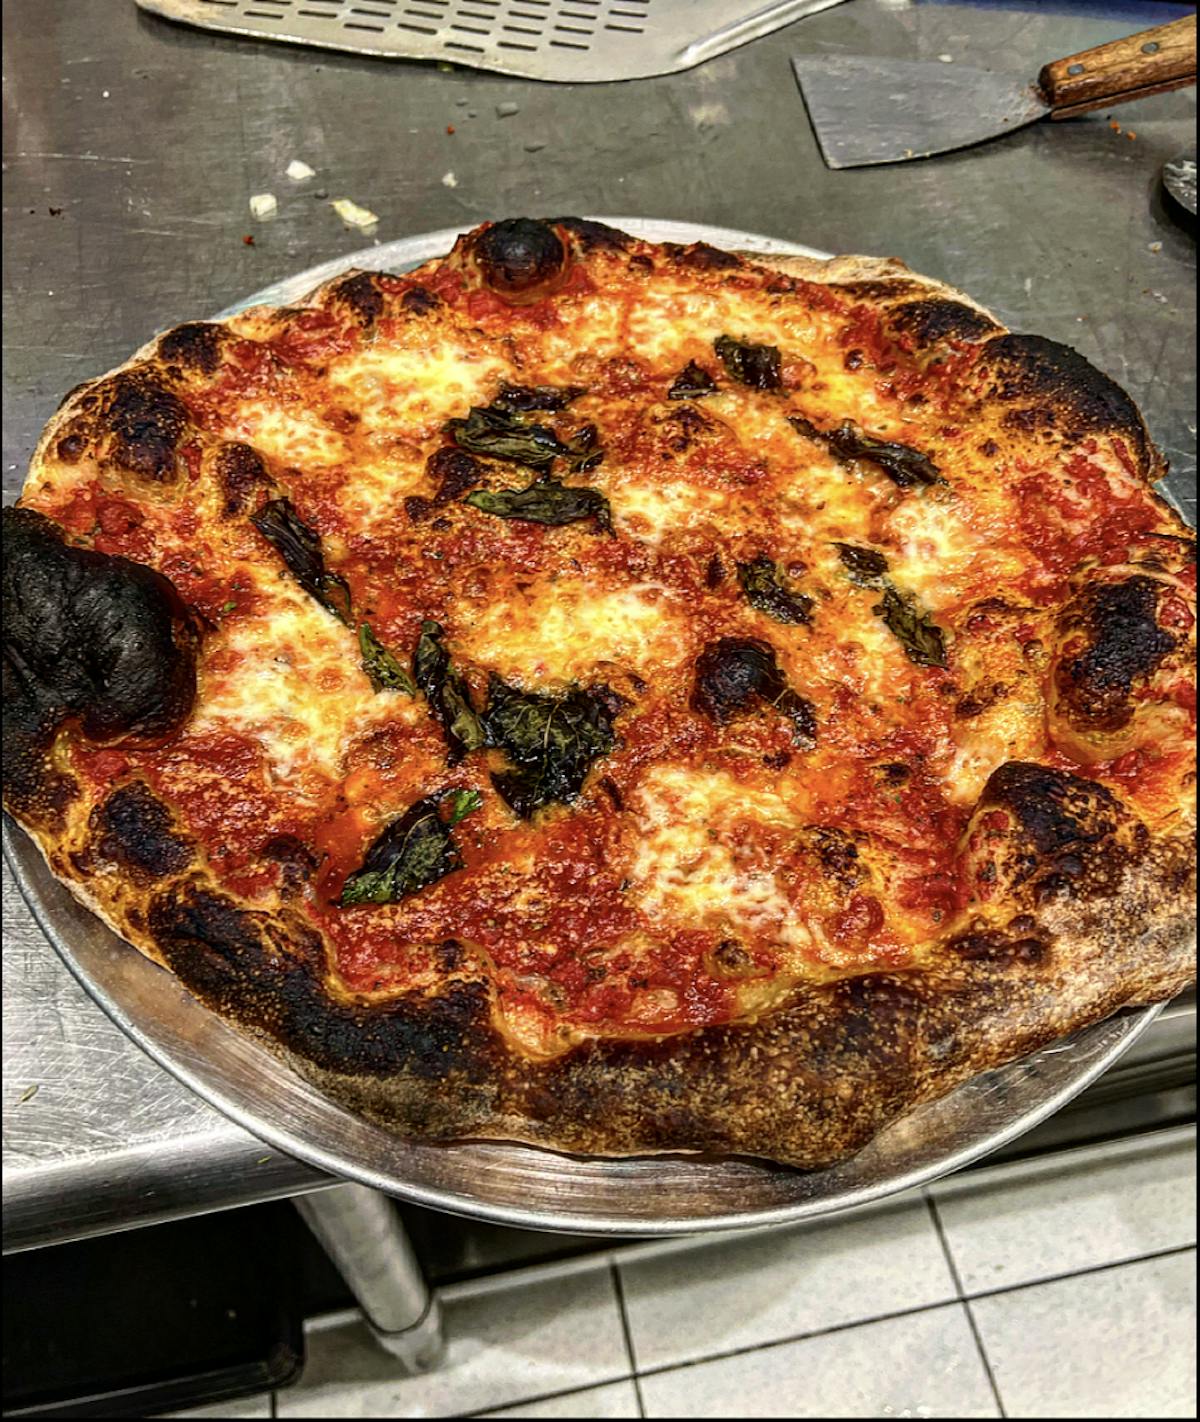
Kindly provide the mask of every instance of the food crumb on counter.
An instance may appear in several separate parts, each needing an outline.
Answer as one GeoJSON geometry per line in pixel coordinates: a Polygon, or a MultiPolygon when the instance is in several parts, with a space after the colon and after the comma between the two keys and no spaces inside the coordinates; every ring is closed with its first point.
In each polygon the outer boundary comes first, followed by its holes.
{"type": "Polygon", "coordinates": [[[443,186],[450,188],[455,188],[459,185],[457,179],[453,171],[448,171],[443,176],[441,180],[443,186]]]}
{"type": "Polygon", "coordinates": [[[268,219],[276,214],[278,206],[276,197],[273,193],[268,192],[252,195],[249,200],[249,208],[252,216],[260,220],[268,219]]]}
{"type": "Polygon", "coordinates": [[[305,181],[315,176],[315,170],[302,160],[292,159],[285,171],[288,178],[295,182],[305,181]]]}
{"type": "Polygon", "coordinates": [[[502,118],[513,116],[519,112],[519,105],[511,101],[505,101],[496,105],[495,110],[497,117],[502,118]]]}
{"type": "Polygon", "coordinates": [[[1156,241],[1148,244],[1148,250],[1152,253],[1157,253],[1162,251],[1163,245],[1162,241],[1156,241]]]}
{"type": "Polygon", "coordinates": [[[445,131],[449,135],[453,135],[456,131],[454,124],[448,124],[445,131]]]}
{"type": "Polygon", "coordinates": [[[332,201],[331,205],[346,226],[358,229],[364,229],[374,226],[378,221],[378,215],[347,198],[340,198],[332,201]]]}

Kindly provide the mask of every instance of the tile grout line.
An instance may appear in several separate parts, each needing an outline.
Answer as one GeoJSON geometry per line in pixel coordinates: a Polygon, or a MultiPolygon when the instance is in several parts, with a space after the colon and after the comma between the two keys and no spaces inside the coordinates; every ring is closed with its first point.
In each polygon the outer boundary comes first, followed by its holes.
{"type": "Polygon", "coordinates": [[[639,1418],[645,1418],[646,1414],[636,1356],[634,1348],[619,1265],[613,1260],[609,1265],[612,1282],[618,1306],[625,1346],[635,1392],[639,1418]]]}
{"type": "Polygon", "coordinates": [[[955,1288],[964,1311],[973,1340],[1000,1417],[1007,1418],[1008,1414],[997,1381],[991,1361],[985,1347],[970,1301],[966,1296],[961,1277],[946,1235],[935,1200],[930,1192],[923,1192],[932,1226],[936,1234],[955,1288]]]}
{"type": "Polygon", "coordinates": [[[1195,1243],[1153,1252],[1132,1259],[1087,1268],[1026,1282],[984,1290],[959,1298],[952,1298],[836,1324],[827,1328],[798,1333],[684,1360],[639,1368],[637,1376],[644,1378],[687,1368],[710,1362],[720,1361],[758,1351],[763,1351],[874,1324],[915,1316],[975,1300],[995,1297],[1091,1274],[1128,1267],[1134,1264],[1194,1251],[1195,1243]]]}
{"type": "Polygon", "coordinates": [[[453,1413],[445,1415],[452,1418],[478,1418],[491,1417],[500,1412],[533,1404],[571,1396],[583,1391],[591,1391],[625,1382],[637,1383],[633,1373],[629,1372],[590,1383],[576,1384],[546,1392],[533,1394],[513,1401],[498,1404],[494,1407],[475,1409],[468,1413],[453,1413]]]}

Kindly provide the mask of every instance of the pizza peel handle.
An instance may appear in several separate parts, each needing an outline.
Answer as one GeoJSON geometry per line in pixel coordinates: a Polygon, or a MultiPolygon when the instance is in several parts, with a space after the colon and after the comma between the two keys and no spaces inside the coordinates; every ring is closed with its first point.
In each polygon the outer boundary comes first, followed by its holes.
{"type": "Polygon", "coordinates": [[[1037,85],[1049,106],[1051,119],[1061,119],[1196,83],[1196,19],[1194,15],[1048,63],[1042,68],[1037,85]]]}

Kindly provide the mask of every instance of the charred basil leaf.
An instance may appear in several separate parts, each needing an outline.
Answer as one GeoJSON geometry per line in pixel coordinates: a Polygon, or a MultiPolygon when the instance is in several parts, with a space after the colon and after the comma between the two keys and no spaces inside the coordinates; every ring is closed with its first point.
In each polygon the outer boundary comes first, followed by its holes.
{"type": "Polygon", "coordinates": [[[860,587],[879,588],[883,586],[888,569],[886,557],[876,549],[843,543],[835,542],[834,546],[838,549],[839,555],[851,581],[860,587]]]}
{"type": "Polygon", "coordinates": [[[812,749],[816,743],[816,718],[812,704],[789,687],[771,646],[760,639],[742,638],[722,638],[706,645],[697,660],[691,703],[693,708],[720,725],[759,706],[771,706],[793,722],[793,741],[803,749],[812,749]]]}
{"type": "Polygon", "coordinates": [[[598,429],[593,423],[582,427],[569,439],[564,447],[566,451],[564,458],[569,470],[575,473],[584,473],[598,466],[603,460],[603,452],[598,446],[598,429]]]}
{"type": "Polygon", "coordinates": [[[516,415],[496,407],[476,407],[471,408],[467,417],[450,419],[444,427],[459,448],[474,454],[524,465],[537,470],[549,470],[555,458],[570,453],[550,428],[536,423],[525,423],[516,415]]]}
{"type": "Polygon", "coordinates": [[[493,676],[489,691],[486,721],[489,743],[505,752],[513,769],[494,773],[491,779],[500,795],[519,816],[527,819],[538,809],[553,802],[571,802],[577,797],[593,761],[614,747],[612,698],[600,689],[576,689],[561,697],[521,691],[493,676]]]}
{"type": "Polygon", "coordinates": [[[779,622],[789,624],[810,624],[813,598],[788,589],[776,564],[763,554],[748,562],[738,563],[737,568],[739,582],[751,606],[779,622]]]}
{"type": "Polygon", "coordinates": [[[556,526],[592,519],[602,531],[611,531],[611,512],[607,498],[598,490],[565,485],[553,480],[535,481],[523,489],[479,490],[467,496],[465,502],[485,513],[504,518],[521,520],[556,526]]]}
{"type": "Polygon", "coordinates": [[[449,653],[442,644],[443,629],[437,622],[426,620],[423,624],[413,658],[413,674],[415,682],[425,696],[434,715],[442,726],[447,739],[452,764],[461,759],[467,752],[481,748],[487,741],[482,721],[471,705],[468,689],[462,677],[451,668],[449,653]]]}
{"type": "Polygon", "coordinates": [[[417,688],[406,670],[375,636],[369,624],[365,623],[360,624],[358,635],[363,669],[375,690],[396,689],[413,696],[417,688]]]}
{"type": "Polygon", "coordinates": [[[711,375],[694,361],[689,361],[674,381],[668,391],[668,398],[674,400],[701,398],[717,392],[717,386],[711,375]]]}
{"type": "Polygon", "coordinates": [[[422,798],[387,827],[368,850],[361,869],[351,874],[344,884],[340,900],[341,906],[390,903],[430,885],[464,866],[458,849],[450,833],[451,827],[481,805],[482,799],[476,791],[458,791],[422,798]],[[452,806],[449,820],[442,819],[441,806],[448,797],[452,806]]]}
{"type": "Polygon", "coordinates": [[[302,587],[324,607],[344,623],[350,625],[351,595],[349,585],[341,576],[326,569],[319,535],[300,519],[288,498],[282,497],[266,502],[260,510],[250,517],[251,523],[274,547],[302,587]]]}
{"type": "Polygon", "coordinates": [[[581,386],[523,386],[502,384],[499,392],[492,403],[492,408],[511,413],[520,413],[534,411],[559,411],[586,393],[586,388],[581,386]]]}
{"type": "Polygon", "coordinates": [[[830,447],[842,459],[862,458],[875,462],[899,487],[925,486],[945,482],[937,468],[929,458],[919,451],[903,444],[878,440],[867,435],[852,421],[846,421],[827,436],[830,447]]]}
{"type": "Polygon", "coordinates": [[[781,387],[781,357],[778,348],[736,339],[723,334],[714,341],[714,349],[730,376],[741,384],[764,390],[775,390],[781,387]]]}
{"type": "Polygon", "coordinates": [[[909,659],[917,665],[946,667],[944,632],[917,603],[913,595],[902,593],[888,582],[884,587],[881,601],[873,608],[901,643],[909,659]]]}

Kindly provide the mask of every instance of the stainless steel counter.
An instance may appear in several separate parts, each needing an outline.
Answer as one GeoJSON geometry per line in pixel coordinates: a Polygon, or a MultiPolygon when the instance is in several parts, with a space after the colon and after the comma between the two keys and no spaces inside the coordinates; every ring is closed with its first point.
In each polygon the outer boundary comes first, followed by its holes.
{"type": "MultiPolygon", "coordinates": [[[[826,48],[989,64],[1034,72],[1043,61],[1186,12],[1176,4],[1038,6],[853,0],[685,74],[619,86],[556,86],[213,37],[143,17],[125,0],[10,0],[5,9],[4,492],[15,496],[40,427],[70,386],[120,361],[159,328],[217,310],[276,279],[364,244],[361,235],[345,230],[325,199],[347,196],[380,214],[379,239],[524,212],[626,212],[739,226],[833,250],[893,254],[972,293],[1016,327],[1072,343],[1133,393],[1175,470],[1170,487],[1190,511],[1195,503],[1195,229],[1176,222],[1157,185],[1160,165],[1194,139],[1194,91],[1160,96],[1116,112],[1120,135],[1099,115],[1079,123],[1033,127],[987,146],[923,163],[834,173],[824,169],[788,66],[791,53],[826,48]],[[250,219],[248,196],[271,190],[280,202],[273,223],[250,219]],[[311,164],[318,177],[296,186],[282,172],[293,157],[311,164]]],[[[43,940],[4,870],[4,1247],[20,1247],[318,1187],[328,1179],[263,1146],[166,1076],[91,1005],[43,940]]]]}

